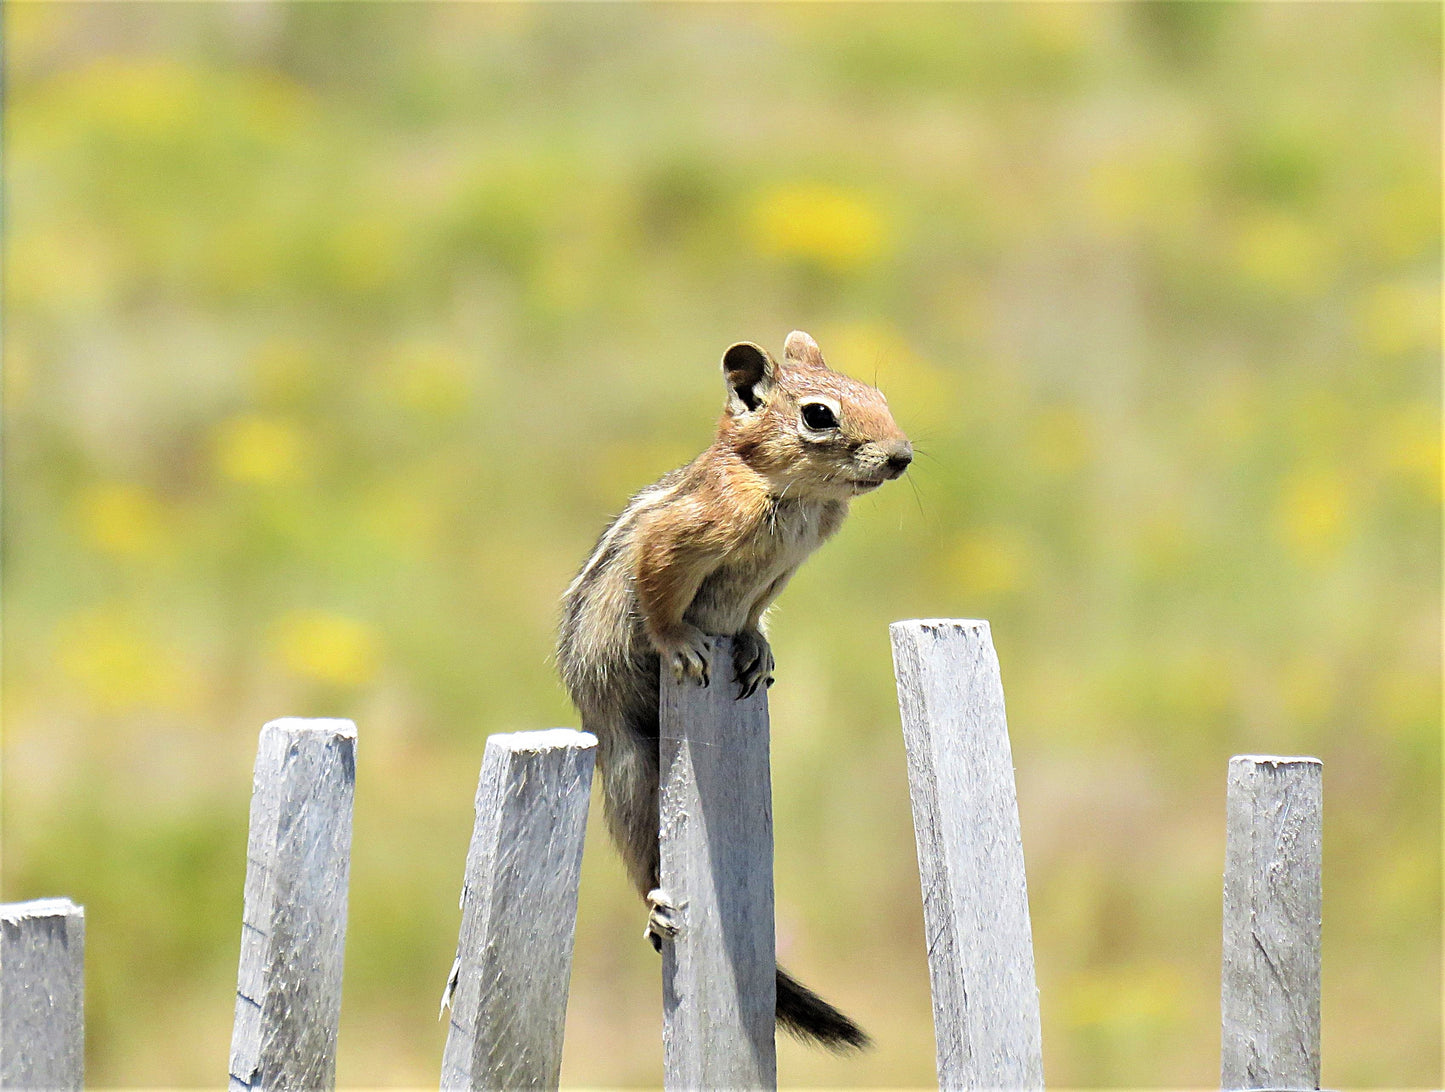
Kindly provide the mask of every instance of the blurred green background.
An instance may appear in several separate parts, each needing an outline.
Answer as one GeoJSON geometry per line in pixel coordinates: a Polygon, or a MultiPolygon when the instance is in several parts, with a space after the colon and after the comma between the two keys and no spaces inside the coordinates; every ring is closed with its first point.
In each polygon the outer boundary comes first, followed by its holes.
{"type": "MultiPolygon", "coordinates": [[[[93,1085],[216,1085],[225,1079],[252,760],[261,723],[280,714],[352,716],[361,732],[339,1080],[345,1085],[435,1085],[445,1029],[434,1012],[453,951],[475,780],[486,734],[576,723],[550,664],[556,601],[602,525],[631,492],[704,447],[723,399],[716,361],[729,342],[810,330],[838,369],[878,382],[923,454],[906,481],[859,502],[843,533],[800,572],[773,618],[780,679],[773,692],[780,949],[787,964],[875,1034],[875,1052],[841,1060],[782,1043],[784,1084],[927,1085],[933,1050],[918,884],[886,624],[913,615],[990,618],[1009,696],[1051,1086],[1217,1086],[1223,789],[1232,752],[1314,753],[1325,765],[1324,1085],[1441,1085],[1440,8],[1436,4],[811,6],[124,5],[5,4],[4,899],[67,894],[88,907],[88,1070],[93,1085]]],[[[592,1086],[660,1083],[659,969],[613,851],[594,822],[586,855],[563,1080],[592,1086]]]]}

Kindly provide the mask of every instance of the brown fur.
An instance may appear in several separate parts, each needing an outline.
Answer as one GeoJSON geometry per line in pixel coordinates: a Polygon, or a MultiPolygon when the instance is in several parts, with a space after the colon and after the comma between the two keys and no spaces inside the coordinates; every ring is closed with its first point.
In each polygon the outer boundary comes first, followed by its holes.
{"type": "MultiPolygon", "coordinates": [[[[801,562],[840,527],[851,498],[903,473],[913,453],[878,390],[828,369],[815,342],[803,332],[790,333],[781,365],[751,342],[733,345],[722,358],[729,398],[712,445],[692,462],[636,494],[606,530],[564,596],[557,661],[586,730],[597,735],[607,821],[634,883],[644,895],[658,887],[658,671],[664,668],[706,684],[708,635],[733,637],[735,678],[744,693],[772,680],[773,658],[762,629],[763,615],[801,562]],[[822,405],[837,427],[811,428],[806,419],[824,420],[822,405]]],[[[833,1046],[862,1045],[866,1039],[856,1025],[779,971],[779,1022],[790,1030],[833,1046]]]]}

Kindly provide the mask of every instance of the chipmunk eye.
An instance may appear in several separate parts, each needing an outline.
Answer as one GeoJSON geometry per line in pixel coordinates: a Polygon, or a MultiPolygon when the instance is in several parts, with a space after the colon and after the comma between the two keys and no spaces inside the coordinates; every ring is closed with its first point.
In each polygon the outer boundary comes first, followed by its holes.
{"type": "Polygon", "coordinates": [[[809,429],[817,431],[837,428],[837,421],[832,409],[824,403],[818,402],[812,402],[801,405],[801,415],[803,422],[809,429]]]}

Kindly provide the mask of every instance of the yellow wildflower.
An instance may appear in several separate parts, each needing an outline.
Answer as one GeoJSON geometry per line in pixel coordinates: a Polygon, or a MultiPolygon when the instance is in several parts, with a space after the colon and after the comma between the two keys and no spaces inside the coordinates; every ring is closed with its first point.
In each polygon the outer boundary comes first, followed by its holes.
{"type": "Polygon", "coordinates": [[[794,185],[775,188],[760,195],[749,216],[749,232],[758,250],[767,255],[808,260],[839,271],[860,269],[879,256],[888,240],[883,216],[858,193],[836,187],[821,185],[794,185]]]}
{"type": "Polygon", "coordinates": [[[352,618],[316,610],[301,610],[288,613],[279,619],[273,630],[272,647],[289,672],[306,679],[341,687],[353,687],[365,684],[375,676],[379,659],[378,642],[372,628],[365,623],[352,618]]]}
{"type": "Polygon", "coordinates": [[[83,491],[78,499],[77,512],[85,538],[90,544],[107,553],[130,556],[146,553],[155,544],[160,534],[160,507],[149,490],[131,483],[112,482],[94,484],[83,491]]]}
{"type": "Polygon", "coordinates": [[[1283,543],[1294,553],[1307,559],[1317,560],[1332,552],[1339,542],[1346,528],[1350,499],[1345,484],[1338,474],[1309,471],[1295,474],[1285,483],[1276,508],[1277,529],[1283,543]]]}
{"type": "Polygon", "coordinates": [[[304,437],[297,426],[289,421],[253,415],[243,415],[224,422],[215,435],[213,448],[217,467],[221,475],[234,481],[256,484],[273,484],[294,480],[301,472],[305,450],[304,437]]]}

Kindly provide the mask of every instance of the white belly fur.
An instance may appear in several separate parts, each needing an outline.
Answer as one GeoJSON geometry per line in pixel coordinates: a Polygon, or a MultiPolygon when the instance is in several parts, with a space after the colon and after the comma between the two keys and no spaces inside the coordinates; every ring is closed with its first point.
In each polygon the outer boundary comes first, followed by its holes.
{"type": "Polygon", "coordinates": [[[737,548],[703,583],[684,617],[707,633],[735,634],[741,631],[768,606],[792,572],[827,538],[840,520],[826,518],[821,506],[798,502],[779,506],[772,518],[762,521],[757,532],[737,548]]]}

